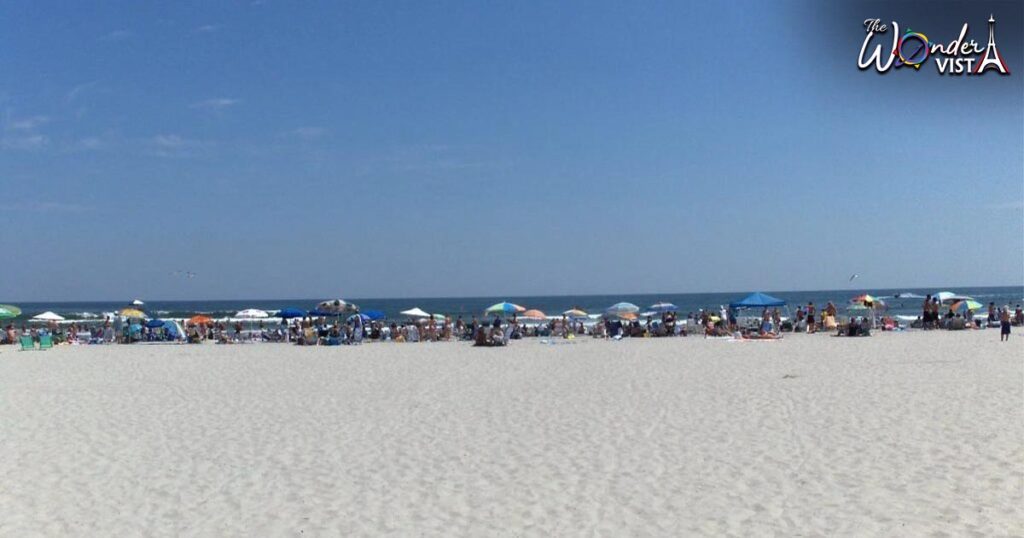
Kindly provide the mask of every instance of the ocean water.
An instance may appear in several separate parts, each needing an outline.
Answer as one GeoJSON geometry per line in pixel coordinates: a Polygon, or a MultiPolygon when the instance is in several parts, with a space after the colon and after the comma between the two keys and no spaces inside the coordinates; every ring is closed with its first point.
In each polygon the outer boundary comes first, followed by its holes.
{"type": "MultiPolygon", "coordinates": [[[[429,312],[463,317],[468,320],[472,316],[482,317],[485,309],[492,304],[507,301],[529,308],[538,309],[549,315],[556,315],[575,306],[593,314],[599,313],[612,304],[623,301],[634,303],[644,310],[651,304],[664,301],[678,305],[681,313],[696,312],[701,308],[717,310],[721,306],[742,298],[750,292],[720,293],[584,295],[576,296],[536,296],[383,299],[343,298],[367,310],[380,310],[393,319],[401,318],[398,312],[417,307],[429,312]]],[[[923,295],[944,291],[950,291],[969,296],[986,305],[991,301],[998,306],[1024,304],[1024,287],[975,287],[968,288],[931,289],[913,288],[860,290],[856,289],[809,291],[766,291],[771,295],[787,301],[790,308],[812,302],[819,308],[830,300],[843,309],[852,297],[866,293],[885,299],[890,314],[918,315],[922,299],[895,299],[896,294],[912,293],[923,295]]],[[[269,300],[233,300],[147,301],[142,308],[150,317],[182,318],[202,313],[214,318],[229,317],[242,309],[257,308],[271,312],[288,307],[310,310],[322,299],[269,300]]],[[[13,322],[27,319],[42,312],[52,311],[69,319],[88,319],[126,307],[127,300],[97,302],[52,302],[18,303],[24,314],[13,322]]]]}

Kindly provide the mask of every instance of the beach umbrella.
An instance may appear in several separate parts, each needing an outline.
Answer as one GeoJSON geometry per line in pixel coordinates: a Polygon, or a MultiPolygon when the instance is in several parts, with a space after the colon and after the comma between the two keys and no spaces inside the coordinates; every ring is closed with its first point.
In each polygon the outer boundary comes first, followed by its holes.
{"type": "Polygon", "coordinates": [[[604,313],[615,316],[623,317],[624,314],[635,314],[639,311],[639,307],[634,304],[626,302],[621,302],[607,308],[604,313]]]}
{"type": "Polygon", "coordinates": [[[969,310],[977,313],[986,307],[984,305],[976,301],[968,299],[964,299],[955,302],[950,305],[950,311],[957,313],[965,313],[969,310]]]}
{"type": "Polygon", "coordinates": [[[952,292],[946,291],[942,291],[937,293],[933,295],[934,298],[938,298],[941,303],[951,302],[955,302],[961,300],[973,300],[973,297],[962,295],[952,292]]]}
{"type": "Polygon", "coordinates": [[[361,312],[365,317],[371,321],[382,320],[386,318],[385,314],[381,311],[377,310],[369,310],[361,312]]]}
{"type": "Polygon", "coordinates": [[[144,306],[145,304],[144,302],[138,299],[134,299],[128,304],[131,306],[144,306]]]}
{"type": "Polygon", "coordinates": [[[625,312],[620,314],[617,314],[619,318],[624,320],[631,321],[636,321],[638,318],[637,313],[633,312],[625,312]]]}
{"type": "Polygon", "coordinates": [[[573,308],[562,313],[564,315],[570,318],[584,318],[588,316],[588,313],[578,308],[573,308]]]}
{"type": "Polygon", "coordinates": [[[871,307],[863,303],[851,303],[847,308],[848,311],[852,311],[865,312],[871,309],[871,307]]]}
{"type": "Polygon", "coordinates": [[[48,311],[37,315],[30,319],[36,321],[64,321],[65,318],[51,311],[48,311]]]}
{"type": "Polygon", "coordinates": [[[502,302],[488,307],[485,311],[486,314],[503,314],[520,313],[526,310],[524,307],[514,304],[506,302],[502,302]]]}
{"type": "Polygon", "coordinates": [[[154,318],[147,321],[145,324],[146,327],[151,329],[156,328],[162,328],[165,324],[164,320],[154,318]]]}
{"type": "Polygon", "coordinates": [[[306,312],[297,308],[292,307],[288,307],[280,310],[275,314],[275,317],[285,319],[300,318],[305,316],[308,314],[306,312]]]}
{"type": "Polygon", "coordinates": [[[234,317],[238,318],[247,319],[262,319],[270,317],[266,311],[258,309],[246,309],[236,313],[234,317]]]}
{"type": "Polygon", "coordinates": [[[872,296],[868,294],[863,294],[855,297],[850,300],[851,303],[863,303],[869,305],[879,300],[877,298],[872,296]]]}
{"type": "Polygon", "coordinates": [[[371,319],[367,314],[363,313],[357,313],[350,315],[347,319],[347,321],[352,321],[356,319],[357,317],[362,319],[363,323],[371,321],[371,319]]]}
{"type": "Polygon", "coordinates": [[[532,309],[524,312],[521,316],[522,318],[533,319],[537,319],[541,320],[546,319],[546,315],[541,311],[536,309],[532,309]]]}
{"type": "Polygon", "coordinates": [[[131,319],[144,319],[147,315],[142,311],[135,308],[124,308],[117,312],[120,316],[131,319]]]}
{"type": "Polygon", "coordinates": [[[341,314],[355,312],[359,310],[357,305],[345,301],[341,299],[335,299],[333,300],[326,300],[318,303],[317,310],[323,312],[328,312],[334,314],[341,314]]]}
{"type": "Polygon", "coordinates": [[[196,315],[188,320],[190,324],[197,325],[202,325],[209,324],[213,321],[210,317],[203,315],[196,315]]]}
{"type": "Polygon", "coordinates": [[[22,312],[20,308],[12,305],[0,304],[0,319],[7,319],[14,318],[20,316],[22,312]]]}
{"type": "Polygon", "coordinates": [[[417,307],[411,309],[400,312],[400,314],[407,317],[418,318],[427,318],[432,315],[417,307]]]}
{"type": "Polygon", "coordinates": [[[649,307],[650,310],[659,313],[670,312],[674,312],[678,311],[678,307],[672,303],[664,302],[659,302],[649,307]]]}

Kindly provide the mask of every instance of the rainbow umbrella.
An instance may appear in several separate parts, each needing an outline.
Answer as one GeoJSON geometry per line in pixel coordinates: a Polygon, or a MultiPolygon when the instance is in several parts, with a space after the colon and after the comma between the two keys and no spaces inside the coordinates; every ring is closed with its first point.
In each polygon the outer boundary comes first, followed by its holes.
{"type": "Polygon", "coordinates": [[[7,319],[14,318],[20,316],[22,312],[20,308],[12,305],[0,304],[0,319],[7,319]]]}
{"type": "Polygon", "coordinates": [[[978,312],[986,307],[982,304],[974,300],[966,299],[955,302],[950,305],[950,312],[965,313],[969,310],[973,312],[978,312]]]}
{"type": "Polygon", "coordinates": [[[514,304],[506,302],[502,302],[488,307],[485,311],[486,314],[497,314],[502,313],[507,314],[524,312],[526,310],[524,307],[514,304]]]}

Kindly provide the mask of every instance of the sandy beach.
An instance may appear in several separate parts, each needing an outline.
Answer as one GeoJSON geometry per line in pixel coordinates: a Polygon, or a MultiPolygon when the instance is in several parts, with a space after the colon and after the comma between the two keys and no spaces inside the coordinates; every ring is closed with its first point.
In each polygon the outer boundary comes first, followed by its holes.
{"type": "Polygon", "coordinates": [[[999,536],[1024,534],[1024,342],[1016,333],[1009,344],[1000,344],[995,330],[885,334],[862,339],[791,335],[780,341],[742,342],[696,338],[513,342],[509,348],[479,349],[464,343],[398,344],[305,348],[286,345],[202,345],[66,346],[43,352],[19,352],[6,345],[0,357],[0,536],[295,536],[299,535],[586,536],[999,536]]]}

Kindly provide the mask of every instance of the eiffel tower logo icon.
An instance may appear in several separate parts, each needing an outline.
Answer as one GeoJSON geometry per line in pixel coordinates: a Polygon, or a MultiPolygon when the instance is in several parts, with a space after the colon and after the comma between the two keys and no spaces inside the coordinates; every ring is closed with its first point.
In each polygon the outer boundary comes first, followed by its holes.
{"type": "Polygon", "coordinates": [[[995,21],[994,16],[990,14],[989,25],[989,41],[982,60],[976,64],[973,74],[980,74],[991,68],[997,69],[1003,76],[1010,73],[996,47],[994,35],[994,27],[995,21]]]}

